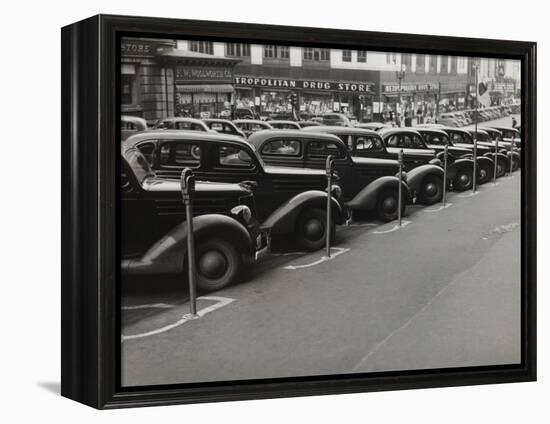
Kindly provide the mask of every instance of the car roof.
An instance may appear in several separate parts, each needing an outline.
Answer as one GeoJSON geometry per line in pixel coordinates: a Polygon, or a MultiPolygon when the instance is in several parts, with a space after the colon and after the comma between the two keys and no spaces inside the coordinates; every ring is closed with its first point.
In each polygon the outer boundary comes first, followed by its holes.
{"type": "Polygon", "coordinates": [[[212,143],[219,142],[230,142],[239,143],[242,145],[250,145],[241,137],[227,134],[212,132],[206,132],[183,130],[153,130],[151,131],[143,132],[132,135],[123,142],[128,146],[134,146],[143,141],[155,139],[170,140],[180,140],[203,141],[207,141],[212,143]]]}
{"type": "Polygon", "coordinates": [[[462,128],[450,127],[445,126],[441,128],[444,131],[453,131],[462,133],[466,133],[466,134],[470,135],[469,131],[466,131],[468,130],[462,128]]]}
{"type": "Polygon", "coordinates": [[[500,126],[496,127],[490,127],[492,128],[500,131],[504,130],[509,131],[515,131],[519,132],[517,128],[503,126],[500,126]]]}
{"type": "Polygon", "coordinates": [[[286,138],[290,137],[303,138],[308,138],[308,134],[314,133],[316,139],[324,140],[336,143],[344,144],[341,139],[334,135],[325,133],[300,130],[277,130],[264,130],[256,132],[249,137],[247,141],[252,144],[258,149],[266,142],[276,137],[282,137],[286,138]]]}
{"type": "Polygon", "coordinates": [[[334,133],[352,135],[356,134],[371,135],[379,135],[379,133],[370,129],[353,127],[339,126],[314,126],[310,127],[306,127],[301,129],[301,131],[306,132],[313,132],[320,133],[318,132],[330,133],[334,133]]]}
{"type": "Polygon", "coordinates": [[[404,132],[414,133],[415,134],[421,137],[421,134],[416,130],[411,127],[402,127],[398,128],[384,128],[380,129],[377,133],[381,136],[388,136],[399,133],[404,132]]]}
{"type": "Polygon", "coordinates": [[[233,123],[231,120],[218,118],[204,118],[206,119],[202,119],[202,121],[207,122],[214,122],[229,123],[233,123]]]}
{"type": "Polygon", "coordinates": [[[413,127],[415,128],[412,128],[421,133],[422,132],[428,132],[435,133],[447,136],[448,138],[448,134],[445,131],[440,128],[436,127],[413,127]]]}
{"type": "Polygon", "coordinates": [[[187,122],[203,124],[205,123],[200,119],[193,118],[189,117],[167,117],[159,120],[161,122],[187,122]]]}
{"type": "Polygon", "coordinates": [[[271,120],[267,122],[271,125],[272,123],[289,124],[295,125],[299,125],[297,121],[285,120],[271,120]]]}
{"type": "Polygon", "coordinates": [[[232,123],[253,123],[260,124],[269,125],[269,122],[260,120],[244,119],[237,119],[232,121],[234,122],[232,123]]]}
{"type": "Polygon", "coordinates": [[[479,127],[477,128],[485,131],[489,133],[490,132],[494,132],[498,133],[502,135],[502,131],[496,128],[486,127],[479,127]]]}

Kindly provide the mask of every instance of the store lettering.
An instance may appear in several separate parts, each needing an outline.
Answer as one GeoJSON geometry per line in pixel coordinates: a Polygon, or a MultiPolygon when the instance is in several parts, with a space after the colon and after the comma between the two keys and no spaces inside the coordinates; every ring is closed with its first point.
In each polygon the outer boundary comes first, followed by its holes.
{"type": "Polygon", "coordinates": [[[360,83],[340,83],[325,81],[297,80],[255,77],[237,76],[234,80],[236,85],[241,86],[248,86],[282,88],[313,90],[339,91],[354,92],[372,92],[372,84],[360,83]]]}
{"type": "Polygon", "coordinates": [[[383,92],[388,93],[401,92],[428,91],[432,90],[436,90],[438,88],[428,84],[400,84],[402,85],[394,84],[389,85],[383,85],[383,92]]]}
{"type": "Polygon", "coordinates": [[[217,81],[222,80],[231,81],[232,77],[232,72],[230,69],[222,68],[205,67],[201,68],[185,67],[178,67],[176,70],[176,78],[179,82],[216,80],[217,81]]]}

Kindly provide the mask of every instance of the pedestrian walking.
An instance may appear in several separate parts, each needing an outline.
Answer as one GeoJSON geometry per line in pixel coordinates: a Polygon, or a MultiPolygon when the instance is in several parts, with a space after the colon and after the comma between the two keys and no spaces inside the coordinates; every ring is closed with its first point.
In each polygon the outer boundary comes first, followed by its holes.
{"type": "Polygon", "coordinates": [[[515,128],[516,128],[518,124],[516,118],[514,117],[512,117],[512,127],[515,128]]]}

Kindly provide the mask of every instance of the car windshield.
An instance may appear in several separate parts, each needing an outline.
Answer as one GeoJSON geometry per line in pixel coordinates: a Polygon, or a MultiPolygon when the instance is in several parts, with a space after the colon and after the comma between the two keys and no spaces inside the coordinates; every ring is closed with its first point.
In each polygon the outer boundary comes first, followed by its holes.
{"type": "Polygon", "coordinates": [[[132,148],[133,149],[126,150],[123,154],[124,157],[129,166],[132,170],[136,178],[140,184],[147,178],[151,177],[155,175],[150,166],[145,158],[138,149],[132,148]]]}

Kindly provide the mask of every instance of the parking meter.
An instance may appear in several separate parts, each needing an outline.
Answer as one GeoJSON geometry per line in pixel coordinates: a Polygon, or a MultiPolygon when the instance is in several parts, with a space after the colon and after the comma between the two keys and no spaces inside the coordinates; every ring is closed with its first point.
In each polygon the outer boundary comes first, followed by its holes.
{"type": "Polygon", "coordinates": [[[326,159],[326,164],[327,186],[327,210],[326,215],[327,219],[326,224],[326,257],[330,259],[330,246],[331,240],[330,241],[331,220],[332,222],[331,215],[332,183],[332,170],[333,160],[331,155],[328,155],[326,159]]]}
{"type": "Polygon", "coordinates": [[[403,149],[400,149],[399,151],[398,158],[399,170],[398,193],[398,199],[397,203],[398,211],[398,223],[401,228],[402,222],[402,190],[403,168],[403,149]]]}
{"type": "Polygon", "coordinates": [[[192,197],[195,190],[195,177],[191,169],[187,168],[184,168],[181,173],[180,182],[183,201],[185,207],[187,230],[188,271],[190,308],[190,313],[194,318],[196,315],[196,303],[195,256],[192,207],[192,197]]]}
{"type": "Polygon", "coordinates": [[[446,200],[447,176],[448,156],[448,146],[449,148],[448,141],[447,141],[444,147],[444,168],[443,189],[443,206],[447,205],[446,204],[446,200]]]}
{"type": "Polygon", "coordinates": [[[496,166],[498,158],[498,137],[496,140],[494,158],[494,163],[495,161],[493,180],[494,184],[496,184],[497,174],[497,166],[496,166]]]}

